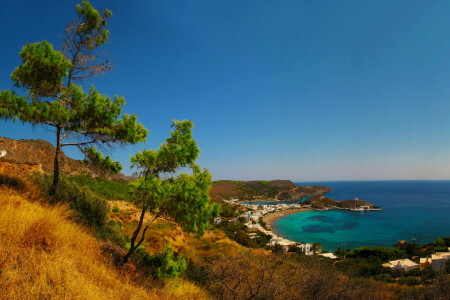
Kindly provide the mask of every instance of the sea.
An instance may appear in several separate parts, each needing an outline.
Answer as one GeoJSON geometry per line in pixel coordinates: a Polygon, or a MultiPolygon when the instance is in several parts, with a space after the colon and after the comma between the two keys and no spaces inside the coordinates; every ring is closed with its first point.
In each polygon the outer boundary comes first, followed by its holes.
{"type": "Polygon", "coordinates": [[[333,191],[326,196],[339,201],[357,198],[371,203],[383,209],[382,211],[355,212],[339,210],[317,211],[308,211],[291,214],[278,219],[272,224],[275,231],[281,236],[294,241],[308,243],[320,242],[325,250],[334,251],[339,247],[346,249],[369,246],[391,246],[402,240],[423,244],[433,242],[436,238],[450,236],[450,181],[332,181],[330,182],[296,182],[297,185],[306,186],[319,184],[329,186],[333,191]]]}

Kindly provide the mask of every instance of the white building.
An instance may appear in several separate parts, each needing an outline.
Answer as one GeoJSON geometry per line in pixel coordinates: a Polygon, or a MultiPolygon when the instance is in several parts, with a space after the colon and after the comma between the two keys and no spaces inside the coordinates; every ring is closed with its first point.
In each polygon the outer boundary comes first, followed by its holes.
{"type": "Polygon", "coordinates": [[[406,272],[407,271],[409,271],[413,269],[419,268],[419,264],[416,263],[408,259],[401,259],[399,260],[389,261],[389,263],[385,264],[388,267],[392,269],[402,270],[406,272]]]}
{"type": "Polygon", "coordinates": [[[436,253],[431,255],[431,268],[435,271],[443,271],[445,267],[445,264],[448,259],[450,259],[450,252],[438,252],[436,253]]]}
{"type": "Polygon", "coordinates": [[[305,244],[301,243],[296,246],[301,249],[302,253],[304,253],[306,255],[310,256],[314,254],[313,249],[313,244],[307,243],[305,244]]]}
{"type": "Polygon", "coordinates": [[[339,258],[332,253],[322,253],[318,254],[318,255],[332,259],[336,259],[339,258]]]}

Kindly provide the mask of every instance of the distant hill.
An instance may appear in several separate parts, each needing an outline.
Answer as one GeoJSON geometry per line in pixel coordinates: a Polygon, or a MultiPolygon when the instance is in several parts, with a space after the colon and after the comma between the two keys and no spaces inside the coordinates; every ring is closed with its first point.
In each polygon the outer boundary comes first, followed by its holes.
{"type": "Polygon", "coordinates": [[[255,181],[240,181],[222,180],[213,182],[213,184],[210,193],[212,200],[232,199],[248,200],[265,199],[272,199],[286,201],[299,201],[302,197],[320,195],[331,192],[330,188],[326,186],[322,186],[302,187],[295,184],[289,180],[255,181]]]}
{"type": "Polygon", "coordinates": [[[361,200],[351,200],[337,201],[330,198],[320,196],[316,196],[305,200],[303,203],[305,205],[312,205],[310,206],[317,209],[332,208],[341,208],[346,209],[357,208],[363,206],[369,206],[369,208],[373,209],[378,208],[378,207],[368,202],[361,200]]]}

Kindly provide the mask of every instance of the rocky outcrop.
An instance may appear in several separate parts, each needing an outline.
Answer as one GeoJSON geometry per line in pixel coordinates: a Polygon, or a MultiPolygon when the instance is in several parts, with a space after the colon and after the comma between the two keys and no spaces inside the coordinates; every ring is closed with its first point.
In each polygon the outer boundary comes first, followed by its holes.
{"type": "Polygon", "coordinates": [[[362,200],[354,199],[356,200],[351,200],[337,201],[327,197],[323,196],[317,196],[307,199],[301,203],[304,205],[309,205],[313,208],[318,209],[335,209],[333,208],[342,209],[355,209],[363,207],[367,207],[372,210],[380,208],[368,202],[362,200]]]}
{"type": "MultiPolygon", "coordinates": [[[[45,173],[49,174],[53,172],[55,152],[55,147],[50,142],[40,139],[35,140],[29,139],[16,140],[2,137],[0,137],[0,162],[17,164],[22,165],[36,166],[36,170],[40,170],[45,173]]],[[[61,172],[67,175],[71,176],[75,175],[88,174],[94,177],[101,176],[96,171],[90,168],[89,164],[81,160],[75,160],[68,157],[62,152],[61,159],[61,172]]],[[[122,173],[110,178],[111,179],[126,179],[122,173]]]]}

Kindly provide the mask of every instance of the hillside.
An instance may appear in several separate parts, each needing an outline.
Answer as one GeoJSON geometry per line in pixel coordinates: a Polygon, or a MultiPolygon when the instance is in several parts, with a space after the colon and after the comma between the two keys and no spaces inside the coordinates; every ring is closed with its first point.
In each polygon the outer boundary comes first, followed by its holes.
{"type": "MultiPolygon", "coordinates": [[[[0,163],[5,162],[21,164],[34,165],[37,170],[48,174],[53,172],[55,152],[55,147],[50,142],[40,139],[28,139],[16,140],[3,137],[0,137],[0,163]]],[[[90,168],[88,164],[82,160],[77,160],[67,157],[62,151],[61,158],[61,172],[69,176],[87,174],[95,177],[99,176],[96,170],[90,168]]],[[[122,180],[128,180],[123,174],[120,173],[109,177],[109,179],[122,180]]]]}
{"type": "Polygon", "coordinates": [[[303,187],[295,184],[289,180],[257,181],[240,181],[222,180],[213,182],[210,194],[213,200],[231,199],[250,200],[262,198],[267,199],[271,199],[287,201],[299,201],[302,197],[320,195],[324,194],[331,191],[330,187],[322,186],[303,187]]]}
{"type": "MultiPolygon", "coordinates": [[[[297,256],[293,253],[282,254],[273,252],[269,249],[245,247],[230,239],[220,226],[210,229],[201,237],[184,232],[177,223],[165,218],[158,219],[146,234],[143,249],[151,256],[137,257],[124,267],[114,266],[114,258],[125,251],[111,241],[94,238],[89,227],[75,223],[74,212],[61,205],[54,206],[47,204],[48,199],[40,198],[38,189],[31,184],[23,184],[26,173],[34,171],[33,166],[9,164],[7,171],[21,176],[5,185],[13,186],[15,190],[6,187],[0,176],[0,258],[0,295],[10,299],[37,299],[48,298],[89,299],[242,299],[250,298],[265,299],[292,299],[300,295],[308,299],[393,299],[400,287],[360,278],[356,279],[344,275],[328,261],[318,257],[297,256]],[[169,242],[176,254],[187,259],[187,269],[180,277],[159,280],[151,275],[152,264],[146,266],[145,260],[159,253],[169,242]]],[[[122,232],[129,236],[136,227],[140,208],[128,200],[108,200],[110,209],[108,218],[120,225],[122,232]]],[[[89,189],[96,193],[96,184],[105,185],[94,180],[89,189]]],[[[107,195],[101,190],[98,195],[107,195]]]]}

